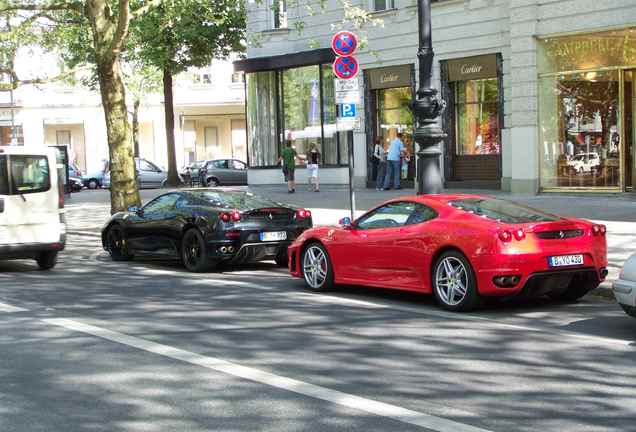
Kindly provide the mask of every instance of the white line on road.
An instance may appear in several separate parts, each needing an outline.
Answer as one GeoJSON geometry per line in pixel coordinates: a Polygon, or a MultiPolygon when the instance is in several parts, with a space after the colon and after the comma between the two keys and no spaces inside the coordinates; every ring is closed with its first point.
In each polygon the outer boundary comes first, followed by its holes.
{"type": "Polygon", "coordinates": [[[440,432],[489,432],[487,430],[393,405],[373,400],[274,374],[220,359],[205,356],[177,348],[149,341],[125,334],[67,319],[44,319],[43,322],[98,337],[145,351],[244,379],[285,390],[299,394],[394,420],[440,432]]]}
{"type": "Polygon", "coordinates": [[[0,312],[11,313],[21,312],[28,311],[28,309],[18,307],[14,306],[4,303],[0,303],[0,312]]]}

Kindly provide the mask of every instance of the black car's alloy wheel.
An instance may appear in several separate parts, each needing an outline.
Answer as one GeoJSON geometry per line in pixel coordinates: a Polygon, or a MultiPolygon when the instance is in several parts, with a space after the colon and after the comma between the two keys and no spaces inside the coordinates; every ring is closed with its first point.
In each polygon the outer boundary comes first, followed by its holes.
{"type": "Polygon", "coordinates": [[[113,225],[108,231],[106,235],[106,241],[107,249],[113,261],[128,261],[134,257],[128,251],[127,243],[123,229],[117,225],[113,225]]]}
{"type": "Polygon", "coordinates": [[[432,278],[432,286],[434,295],[440,305],[447,310],[456,311],[467,311],[473,309],[479,304],[480,300],[477,290],[477,284],[472,267],[464,255],[458,251],[448,251],[440,256],[433,267],[432,278]]]}
{"type": "Polygon", "coordinates": [[[192,228],[185,232],[182,241],[181,253],[183,263],[187,270],[194,272],[203,272],[212,269],[214,265],[210,260],[208,256],[206,246],[201,232],[197,228],[192,228]]]}

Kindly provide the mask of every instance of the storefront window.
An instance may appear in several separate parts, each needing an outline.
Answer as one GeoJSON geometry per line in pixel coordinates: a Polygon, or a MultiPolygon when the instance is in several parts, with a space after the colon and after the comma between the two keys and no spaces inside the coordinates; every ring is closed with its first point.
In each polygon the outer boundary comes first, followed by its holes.
{"type": "Polygon", "coordinates": [[[301,156],[306,154],[312,144],[319,145],[322,137],[319,76],[318,66],[310,66],[308,67],[296,68],[283,71],[282,75],[284,118],[284,139],[291,141],[297,152],[301,156]]]}
{"type": "Polygon", "coordinates": [[[277,165],[280,149],[284,142],[290,140],[300,156],[305,156],[311,145],[315,144],[321,153],[321,165],[345,165],[348,160],[348,143],[346,131],[338,131],[335,97],[334,76],[330,65],[316,65],[278,71],[253,73],[247,74],[247,92],[248,144],[251,167],[272,167],[277,165]]]}
{"type": "Polygon", "coordinates": [[[494,79],[481,79],[465,81],[456,83],[457,131],[457,155],[496,155],[500,153],[498,103],[499,99],[498,80],[494,79]]]}
{"type": "Polygon", "coordinates": [[[403,132],[403,140],[409,154],[413,154],[413,142],[412,138],[413,122],[413,115],[408,106],[412,100],[411,91],[410,87],[382,89],[377,91],[378,111],[378,126],[379,128],[378,135],[386,148],[399,132],[403,132]]]}
{"type": "Polygon", "coordinates": [[[564,74],[540,78],[540,125],[541,183],[542,188],[559,187],[620,187],[620,151],[619,76],[618,71],[591,71],[582,73],[564,74]]]}
{"type": "Polygon", "coordinates": [[[250,165],[254,167],[261,166],[274,166],[277,162],[279,154],[277,131],[276,76],[276,72],[259,72],[247,74],[247,109],[250,165]]]}

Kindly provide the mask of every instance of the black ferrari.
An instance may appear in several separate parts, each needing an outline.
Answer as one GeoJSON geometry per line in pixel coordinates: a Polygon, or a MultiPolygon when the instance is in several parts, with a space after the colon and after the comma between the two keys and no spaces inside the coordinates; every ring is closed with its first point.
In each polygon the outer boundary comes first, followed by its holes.
{"type": "Polygon", "coordinates": [[[281,204],[247,192],[198,189],[167,193],[156,198],[141,208],[131,207],[128,211],[114,214],[102,230],[102,245],[115,261],[129,260],[134,257],[173,258],[180,259],[188,270],[198,272],[210,270],[220,263],[242,263],[273,259],[281,266],[287,266],[287,247],[301,233],[312,226],[311,211],[281,204]]]}

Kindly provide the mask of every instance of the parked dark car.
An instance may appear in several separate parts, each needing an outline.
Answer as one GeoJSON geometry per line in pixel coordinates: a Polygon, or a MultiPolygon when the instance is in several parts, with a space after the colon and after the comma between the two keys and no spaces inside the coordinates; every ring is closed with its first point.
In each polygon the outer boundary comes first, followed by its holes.
{"type": "Polygon", "coordinates": [[[71,192],[81,192],[81,191],[83,187],[83,181],[81,178],[73,177],[69,177],[68,180],[71,192]]]}
{"type": "Polygon", "coordinates": [[[287,249],[289,244],[312,225],[311,213],[307,210],[282,204],[243,191],[225,191],[209,189],[192,189],[160,195],[142,208],[130,208],[128,212],[120,212],[112,216],[102,231],[102,245],[115,261],[129,260],[136,256],[159,257],[180,259],[189,271],[198,272],[209,270],[222,262],[241,263],[273,259],[281,266],[287,266],[287,249]]]}
{"type": "Polygon", "coordinates": [[[247,165],[242,161],[234,159],[217,159],[208,161],[200,169],[199,173],[201,184],[206,186],[213,187],[224,185],[247,185],[247,165]]]}

